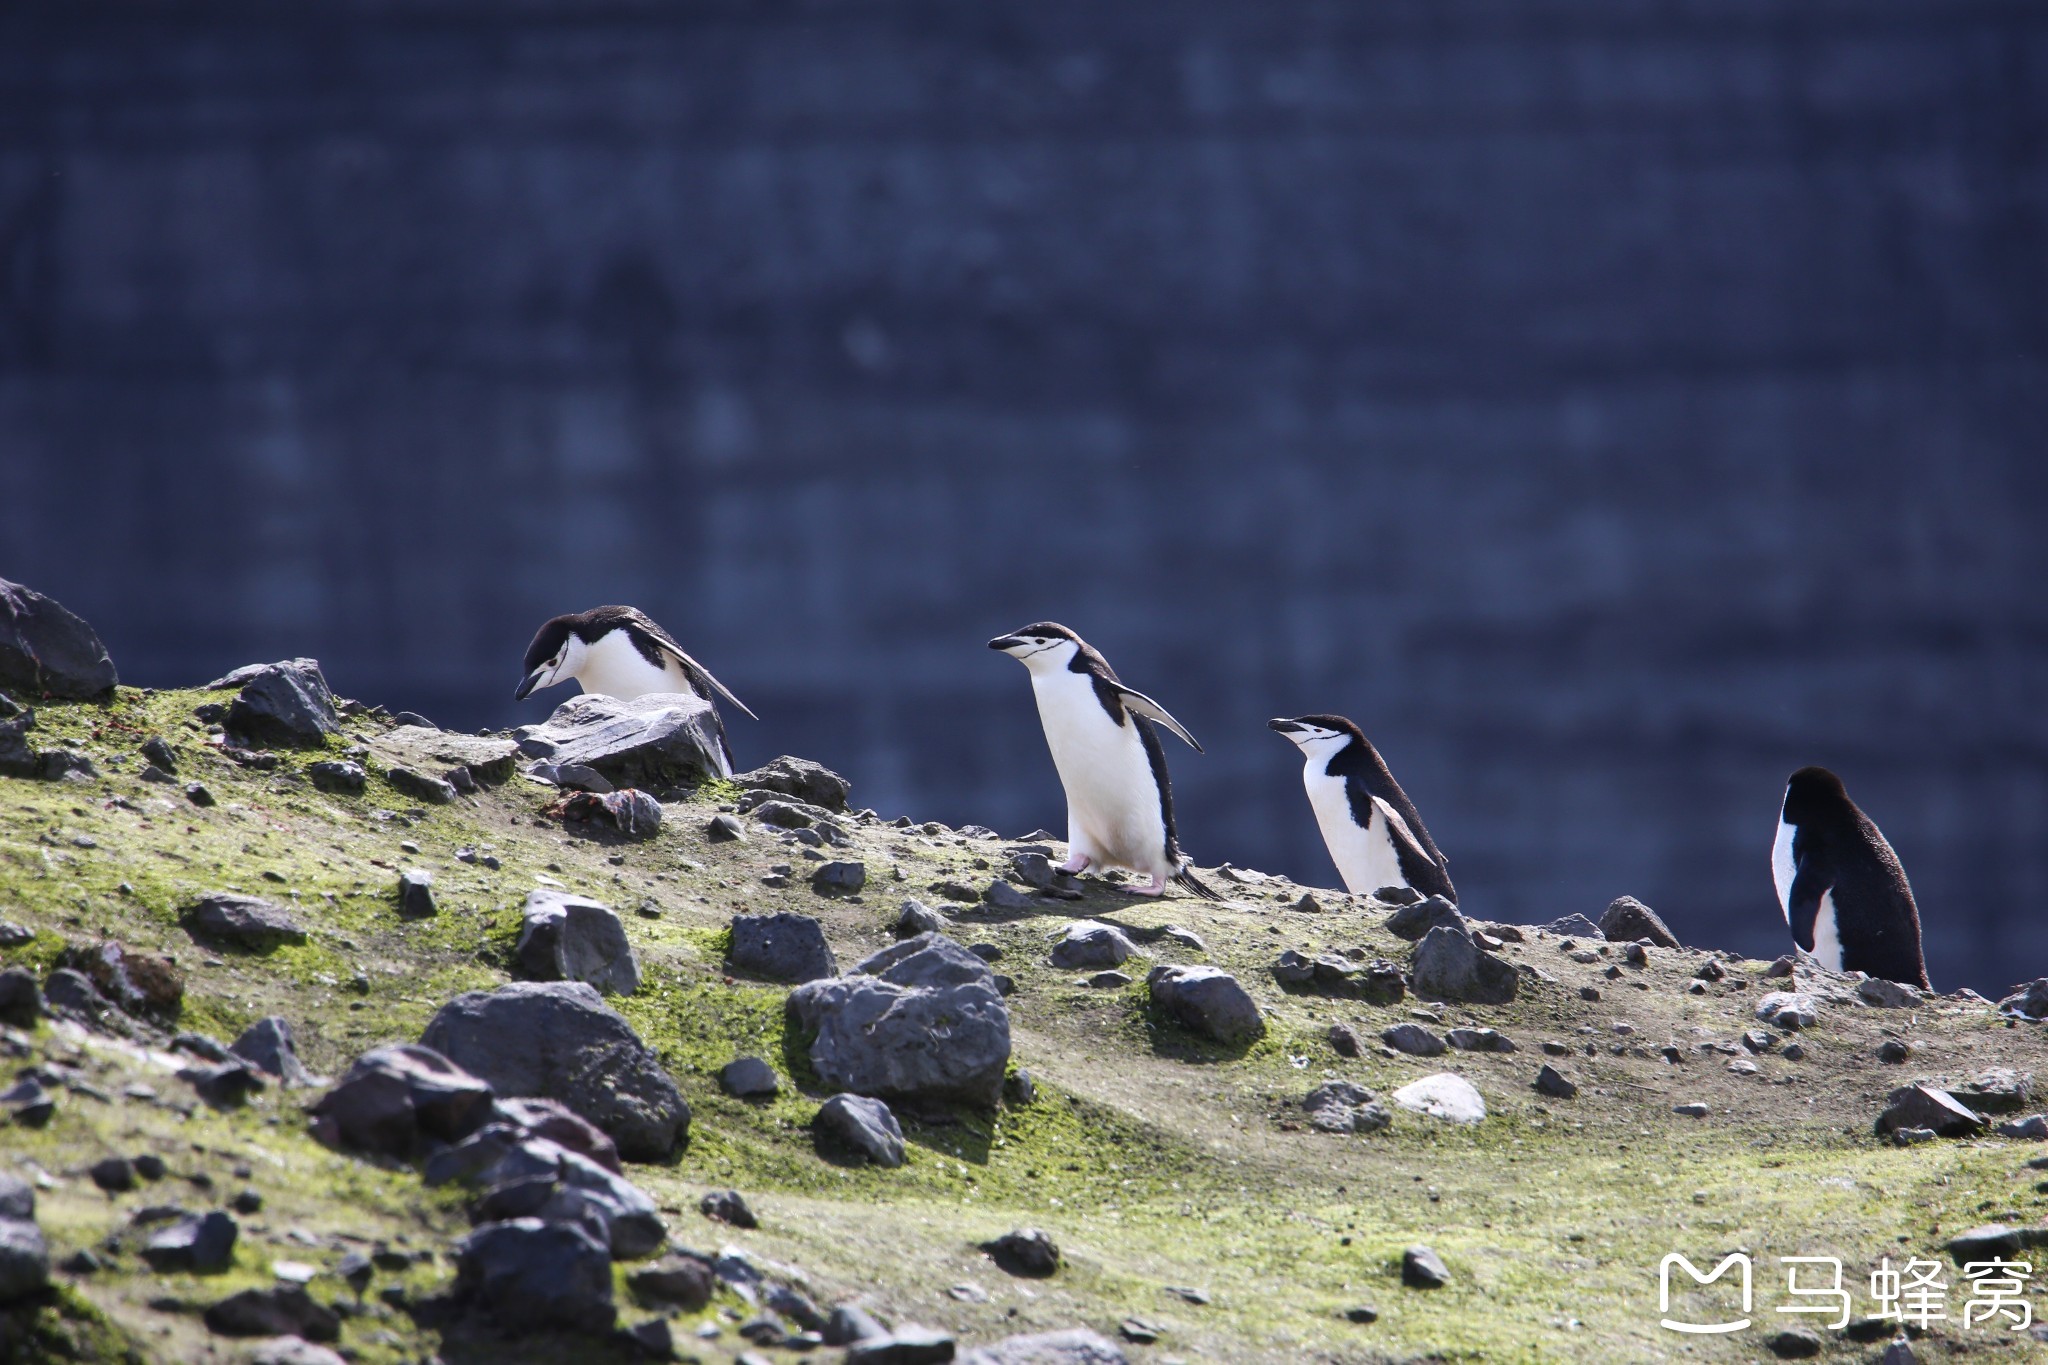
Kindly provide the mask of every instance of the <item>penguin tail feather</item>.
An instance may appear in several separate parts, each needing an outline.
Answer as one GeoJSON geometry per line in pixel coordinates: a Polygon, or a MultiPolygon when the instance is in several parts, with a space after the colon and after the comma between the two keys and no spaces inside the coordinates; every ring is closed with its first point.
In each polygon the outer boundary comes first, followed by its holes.
{"type": "Polygon", "coordinates": [[[1185,864],[1174,875],[1172,880],[1183,888],[1204,899],[1219,902],[1222,898],[1211,888],[1194,875],[1191,864],[1185,864]]]}

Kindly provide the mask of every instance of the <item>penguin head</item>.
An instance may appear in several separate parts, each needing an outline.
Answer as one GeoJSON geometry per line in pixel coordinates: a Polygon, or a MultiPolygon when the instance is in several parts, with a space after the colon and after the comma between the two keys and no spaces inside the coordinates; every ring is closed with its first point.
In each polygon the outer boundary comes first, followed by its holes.
{"type": "Polygon", "coordinates": [[[577,619],[570,616],[557,616],[543,625],[531,643],[525,657],[523,678],[515,690],[514,699],[521,700],[536,690],[552,686],[578,677],[587,659],[590,646],[574,628],[577,619]]]}
{"type": "Polygon", "coordinates": [[[1040,622],[990,640],[987,647],[1011,655],[1034,673],[1067,668],[1084,645],[1079,636],[1064,626],[1050,622],[1040,622]]]}
{"type": "Polygon", "coordinates": [[[1795,826],[1816,824],[1850,805],[1844,785],[1838,776],[1824,768],[1810,765],[1795,772],[1788,781],[1781,817],[1784,823],[1795,826]]]}
{"type": "Polygon", "coordinates": [[[1268,722],[1270,728],[1298,746],[1309,760],[1326,760],[1355,741],[1363,742],[1363,734],[1354,723],[1343,717],[1332,715],[1309,715],[1292,718],[1276,718],[1268,722]]]}

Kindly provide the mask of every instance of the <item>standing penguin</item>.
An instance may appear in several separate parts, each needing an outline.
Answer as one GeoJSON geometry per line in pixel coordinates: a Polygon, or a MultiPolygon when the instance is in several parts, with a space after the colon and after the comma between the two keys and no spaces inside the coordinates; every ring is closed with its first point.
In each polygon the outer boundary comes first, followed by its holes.
{"type": "Polygon", "coordinates": [[[1201,896],[1216,900],[1215,894],[1192,874],[1189,861],[1178,848],[1165,757],[1152,723],[1161,724],[1201,753],[1201,747],[1165,709],[1148,697],[1121,684],[1102,655],[1065,626],[1044,621],[989,641],[989,647],[1017,658],[1029,672],[1046,739],[1068,799],[1070,857],[1061,870],[1071,874],[1091,867],[1122,867],[1149,877],[1149,884],[1127,888],[1139,894],[1161,895],[1169,878],[1201,896]]]}
{"type": "Polygon", "coordinates": [[[1822,767],[1806,767],[1789,778],[1772,855],[1772,870],[1780,906],[1796,944],[1834,971],[1861,971],[1874,977],[1928,989],[1918,912],[1911,888],[1895,853],[1875,824],[1850,800],[1839,777],[1822,767]]]}
{"type": "Polygon", "coordinates": [[[526,652],[523,677],[513,696],[520,701],[533,691],[575,679],[583,691],[627,700],[652,693],[691,694],[710,704],[726,777],[732,773],[732,756],[716,703],[721,698],[751,718],[755,715],[672,638],[667,631],[635,607],[614,605],[553,617],[540,628],[526,652]]]}
{"type": "Polygon", "coordinates": [[[1440,895],[1455,904],[1457,897],[1443,858],[1413,805],[1372,744],[1353,721],[1333,714],[1269,720],[1269,727],[1294,743],[1304,754],[1303,782],[1328,850],[1349,892],[1364,895],[1388,886],[1407,886],[1424,896],[1440,895]]]}

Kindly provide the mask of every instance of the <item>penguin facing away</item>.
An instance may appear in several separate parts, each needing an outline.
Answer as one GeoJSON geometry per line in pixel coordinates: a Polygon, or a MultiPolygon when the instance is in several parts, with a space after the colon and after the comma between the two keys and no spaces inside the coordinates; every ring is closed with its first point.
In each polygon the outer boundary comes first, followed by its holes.
{"type": "Polygon", "coordinates": [[[1458,899],[1443,856],[1431,838],[1416,809],[1370,741],[1351,720],[1334,714],[1269,720],[1269,727],[1294,743],[1304,754],[1303,782],[1327,848],[1349,893],[1368,895],[1384,886],[1408,886],[1423,896],[1440,895],[1455,904],[1458,899]]]}
{"type": "Polygon", "coordinates": [[[1872,976],[1929,990],[1916,903],[1899,859],[1876,825],[1850,800],[1839,777],[1822,767],[1805,767],[1790,776],[1772,854],[1772,872],[1781,909],[1796,944],[1834,971],[1860,971],[1872,976]]]}
{"type": "Polygon", "coordinates": [[[721,698],[752,719],[755,715],[672,638],[667,631],[635,607],[614,605],[551,618],[536,634],[525,656],[523,677],[513,696],[520,701],[536,690],[574,679],[583,691],[627,700],[652,693],[681,693],[693,695],[710,704],[725,770],[720,776],[731,774],[732,757],[717,703],[721,698]]]}
{"type": "Polygon", "coordinates": [[[1072,874],[1091,868],[1121,867],[1149,878],[1148,884],[1125,888],[1139,894],[1162,895],[1168,878],[1204,898],[1218,899],[1190,870],[1190,861],[1178,847],[1164,753],[1153,725],[1163,726],[1201,753],[1195,739],[1156,701],[1122,684],[1103,656],[1067,627],[1043,621],[989,641],[989,647],[1019,660],[1028,669],[1046,739],[1069,803],[1069,859],[1060,870],[1072,874]]]}

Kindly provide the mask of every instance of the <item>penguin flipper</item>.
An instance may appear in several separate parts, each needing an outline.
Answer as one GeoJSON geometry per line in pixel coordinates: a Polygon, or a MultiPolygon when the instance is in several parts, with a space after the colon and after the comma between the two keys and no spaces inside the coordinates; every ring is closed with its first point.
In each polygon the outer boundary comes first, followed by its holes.
{"type": "Polygon", "coordinates": [[[1194,875],[1191,864],[1184,864],[1172,877],[1173,881],[1201,898],[1212,901],[1219,901],[1223,899],[1211,888],[1194,875]]]}
{"type": "Polygon", "coordinates": [[[1372,799],[1396,852],[1404,876],[1413,889],[1425,895],[1442,895],[1456,904],[1456,896],[1445,868],[1419,841],[1404,818],[1385,799],[1376,796],[1372,799]]]}
{"type": "Polygon", "coordinates": [[[1114,687],[1127,709],[1134,714],[1156,722],[1176,735],[1199,753],[1204,752],[1203,748],[1182,725],[1161,705],[1144,694],[1119,683],[1113,683],[1114,687]]]}
{"type": "Polygon", "coordinates": [[[1799,868],[1787,897],[1785,916],[1796,946],[1811,954],[1816,950],[1816,926],[1822,898],[1833,888],[1832,882],[1817,874],[1809,864],[1799,868]]]}

